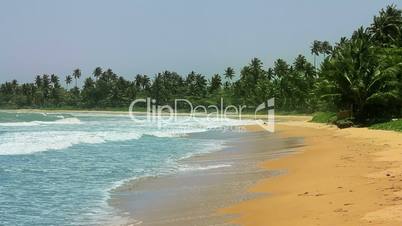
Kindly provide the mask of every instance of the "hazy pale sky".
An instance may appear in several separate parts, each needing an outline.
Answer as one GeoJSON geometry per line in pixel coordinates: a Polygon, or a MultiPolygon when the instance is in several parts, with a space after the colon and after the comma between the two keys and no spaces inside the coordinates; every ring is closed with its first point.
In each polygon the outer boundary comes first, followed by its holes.
{"type": "Polygon", "coordinates": [[[152,75],[165,69],[179,72],[184,75],[193,70],[209,76],[214,73],[220,73],[229,65],[238,69],[248,63],[252,57],[259,57],[268,66],[277,58],[291,60],[300,53],[305,54],[311,59],[309,47],[314,39],[336,42],[342,36],[349,36],[353,30],[362,25],[366,26],[370,24],[374,15],[388,4],[395,3],[398,7],[402,7],[402,0],[336,0],[304,0],[242,0],[120,0],[111,1],[93,0],[0,0],[0,82],[13,79],[25,82],[31,82],[36,74],[55,73],[63,78],[75,68],[82,68],[83,77],[90,75],[95,67],[111,68],[117,73],[131,79],[138,73],[152,75]]]}

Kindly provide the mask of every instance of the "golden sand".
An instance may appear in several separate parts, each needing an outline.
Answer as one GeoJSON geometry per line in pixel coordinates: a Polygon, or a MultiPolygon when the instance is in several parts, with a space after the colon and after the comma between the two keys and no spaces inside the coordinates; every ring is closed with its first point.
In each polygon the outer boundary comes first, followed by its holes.
{"type": "MultiPolygon", "coordinates": [[[[247,201],[219,210],[219,214],[234,214],[239,215],[231,223],[254,226],[281,225],[344,225],[402,225],[402,133],[354,128],[340,130],[336,128],[321,124],[309,123],[302,120],[292,120],[285,122],[281,122],[277,127],[277,132],[283,137],[305,137],[305,145],[295,154],[280,159],[263,162],[260,167],[272,169],[286,169],[287,173],[278,177],[262,180],[248,190],[251,192],[260,192],[267,193],[265,197],[247,201]]],[[[247,128],[254,131],[257,127],[247,128]]]]}

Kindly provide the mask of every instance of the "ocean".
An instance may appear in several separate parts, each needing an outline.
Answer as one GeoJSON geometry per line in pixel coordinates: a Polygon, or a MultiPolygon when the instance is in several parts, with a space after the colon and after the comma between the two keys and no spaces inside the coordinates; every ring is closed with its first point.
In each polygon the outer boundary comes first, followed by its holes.
{"type": "Polygon", "coordinates": [[[188,158],[193,155],[217,151],[225,146],[225,139],[210,139],[204,135],[202,139],[188,135],[194,133],[215,134],[211,131],[230,129],[249,122],[234,120],[215,120],[204,118],[198,118],[190,120],[186,117],[179,117],[174,121],[165,121],[162,126],[154,121],[146,121],[144,115],[134,122],[126,114],[78,113],[30,113],[0,112],[0,225],[106,225],[123,220],[121,214],[107,204],[111,191],[126,182],[144,177],[174,174],[183,170],[205,170],[226,166],[212,165],[191,169],[180,163],[181,159],[188,158]]]}

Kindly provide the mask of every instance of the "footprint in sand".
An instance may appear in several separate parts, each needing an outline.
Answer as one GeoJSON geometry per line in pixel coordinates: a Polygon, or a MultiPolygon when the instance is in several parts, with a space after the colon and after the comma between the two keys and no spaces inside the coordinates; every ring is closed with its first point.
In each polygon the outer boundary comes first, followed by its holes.
{"type": "Polygon", "coordinates": [[[335,209],[334,212],[340,213],[347,212],[349,211],[341,208],[337,208],[339,209],[335,209]]]}

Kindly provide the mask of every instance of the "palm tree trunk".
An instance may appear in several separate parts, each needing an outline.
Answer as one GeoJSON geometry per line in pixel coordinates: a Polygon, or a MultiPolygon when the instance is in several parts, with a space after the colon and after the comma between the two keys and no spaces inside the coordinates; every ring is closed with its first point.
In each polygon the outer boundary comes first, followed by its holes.
{"type": "Polygon", "coordinates": [[[315,73],[317,73],[316,64],[316,56],[314,53],[314,67],[315,73]]]}

